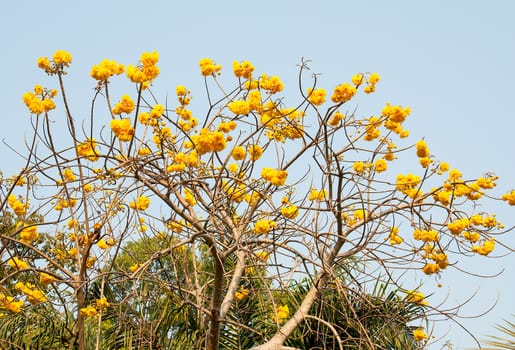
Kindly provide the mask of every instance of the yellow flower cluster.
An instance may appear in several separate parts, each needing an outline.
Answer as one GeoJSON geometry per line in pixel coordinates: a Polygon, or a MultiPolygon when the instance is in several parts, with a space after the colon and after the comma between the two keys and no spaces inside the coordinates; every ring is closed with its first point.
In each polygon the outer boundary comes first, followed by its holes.
{"type": "Polygon", "coordinates": [[[144,211],[144,210],[148,209],[148,208],[150,204],[150,200],[148,197],[144,196],[140,196],[134,201],[129,203],[129,206],[131,209],[144,211]]]}
{"type": "Polygon", "coordinates": [[[422,256],[423,258],[432,260],[434,262],[426,262],[425,266],[422,269],[423,272],[428,275],[440,272],[441,270],[446,268],[449,264],[447,255],[438,248],[435,249],[435,245],[431,243],[424,245],[423,252],[422,256]]]}
{"type": "Polygon", "coordinates": [[[55,205],[54,209],[60,211],[64,209],[65,208],[70,208],[74,207],[77,203],[77,200],[74,198],[65,199],[63,198],[59,198],[56,205],[55,205]]]}
{"type": "Polygon", "coordinates": [[[341,121],[345,119],[346,117],[345,115],[339,112],[335,112],[330,119],[329,118],[328,124],[333,127],[339,126],[341,121]]]}
{"type": "Polygon", "coordinates": [[[199,64],[202,76],[208,76],[213,75],[217,72],[219,74],[222,68],[222,66],[221,65],[217,65],[212,59],[208,58],[204,58],[199,61],[199,64]]]}
{"type": "Polygon", "coordinates": [[[355,95],[357,91],[356,88],[346,83],[336,86],[335,88],[332,97],[331,95],[331,100],[335,103],[343,103],[348,101],[355,95]]]}
{"type": "Polygon", "coordinates": [[[270,101],[263,107],[263,111],[260,116],[261,123],[267,131],[266,134],[269,138],[278,141],[283,142],[287,139],[297,139],[302,137],[304,132],[302,121],[304,117],[304,113],[294,108],[285,108],[279,109],[275,103],[270,101]]]}
{"type": "Polygon", "coordinates": [[[17,199],[17,198],[14,194],[10,194],[8,198],[8,204],[15,213],[16,215],[21,216],[26,214],[27,209],[27,205],[17,199]]]}
{"type": "Polygon", "coordinates": [[[44,292],[37,288],[32,284],[30,283],[19,282],[15,284],[15,289],[21,292],[26,296],[28,301],[32,304],[34,305],[48,301],[47,300],[47,299],[44,293],[44,292]]]}
{"type": "Polygon", "coordinates": [[[171,158],[173,159],[173,163],[167,167],[167,172],[179,172],[185,170],[186,166],[190,166],[195,167],[199,165],[199,160],[197,152],[193,150],[188,153],[188,154],[181,152],[174,154],[170,154],[171,158]]]}
{"type": "Polygon", "coordinates": [[[256,145],[249,145],[247,148],[247,150],[250,156],[250,158],[252,161],[256,161],[262,157],[263,151],[262,147],[260,145],[254,144],[256,145]]]}
{"type": "Polygon", "coordinates": [[[17,257],[11,257],[7,262],[8,265],[13,268],[17,270],[27,269],[30,267],[28,263],[21,259],[17,257]]]}
{"type": "MultiPolygon", "coordinates": [[[[27,227],[23,228],[20,232],[20,241],[29,244],[34,241],[39,237],[37,230],[38,227],[35,225],[34,225],[27,227]]],[[[21,224],[17,226],[21,226],[21,224]]]]}
{"type": "Polygon", "coordinates": [[[242,61],[241,63],[237,61],[234,61],[232,67],[233,65],[233,71],[236,77],[241,77],[246,79],[250,79],[255,68],[254,67],[249,61],[242,61]]]}
{"type": "Polygon", "coordinates": [[[98,160],[98,156],[100,155],[99,151],[96,149],[97,145],[96,139],[92,138],[87,138],[85,142],[78,143],[77,148],[77,152],[78,156],[87,158],[87,159],[91,161],[95,161],[98,160]]]}
{"type": "Polygon", "coordinates": [[[481,255],[486,256],[494,250],[495,245],[495,241],[493,238],[489,240],[485,240],[481,246],[475,245],[472,246],[472,251],[481,255]]]}
{"type": "Polygon", "coordinates": [[[191,206],[197,205],[196,204],[197,202],[193,193],[193,192],[186,188],[184,188],[183,192],[184,196],[184,200],[191,206]]]}
{"type": "Polygon", "coordinates": [[[231,112],[237,115],[245,115],[249,113],[251,109],[250,108],[250,103],[244,100],[236,100],[238,101],[233,101],[228,104],[228,107],[231,112]]]}
{"type": "Polygon", "coordinates": [[[437,231],[433,230],[425,230],[415,229],[413,233],[413,235],[414,239],[419,240],[425,242],[437,242],[439,238],[439,235],[437,231]]]}
{"type": "Polygon", "coordinates": [[[72,61],[72,55],[67,51],[62,50],[58,50],[54,52],[52,59],[52,63],[47,57],[42,57],[38,58],[37,63],[38,67],[44,70],[48,74],[53,75],[51,74],[63,73],[63,68],[69,66],[72,61]]]}
{"type": "Polygon", "coordinates": [[[22,300],[15,300],[13,297],[4,295],[3,293],[0,293],[0,308],[3,309],[7,310],[14,313],[19,313],[24,305],[24,301],[22,300]]]}
{"type": "Polygon", "coordinates": [[[275,227],[276,227],[276,222],[272,220],[266,219],[260,219],[255,223],[253,231],[257,234],[265,234],[267,233],[275,227]]]}
{"type": "Polygon", "coordinates": [[[105,297],[103,297],[99,299],[96,299],[95,304],[96,304],[96,308],[101,311],[105,311],[110,305],[110,304],[105,297]]]}
{"type": "Polygon", "coordinates": [[[507,201],[510,206],[511,206],[515,205],[515,190],[513,190],[508,193],[503,194],[502,196],[502,200],[507,201]]]}
{"type": "Polygon", "coordinates": [[[95,79],[99,81],[103,81],[108,80],[111,76],[116,75],[121,75],[124,71],[124,64],[119,64],[113,60],[103,59],[99,64],[95,65],[91,68],[90,75],[93,79],[95,79]]]}
{"type": "Polygon", "coordinates": [[[309,102],[316,106],[322,105],[326,100],[326,95],[327,93],[325,89],[318,89],[308,88],[307,93],[309,102]]]}
{"type": "Polygon", "coordinates": [[[248,296],[250,291],[247,289],[243,289],[243,288],[235,292],[234,297],[239,301],[243,300],[244,299],[248,296]]]}
{"type": "Polygon", "coordinates": [[[103,238],[101,239],[97,242],[97,245],[99,248],[104,250],[109,248],[113,246],[117,242],[111,237],[110,237],[106,239],[103,238]]]}
{"type": "Polygon", "coordinates": [[[61,50],[57,50],[53,55],[53,60],[56,64],[61,65],[61,64],[67,66],[72,62],[72,58],[71,54],[67,51],[61,50]]]}
{"type": "Polygon", "coordinates": [[[327,191],[324,189],[323,189],[319,191],[315,188],[312,188],[310,191],[308,198],[311,201],[315,201],[315,200],[319,202],[324,201],[327,197],[327,191]]]}
{"type": "Polygon", "coordinates": [[[277,306],[277,307],[274,314],[272,316],[273,321],[279,323],[281,323],[285,321],[289,316],[289,309],[288,305],[279,305],[281,306],[277,306]]]}
{"type": "Polygon", "coordinates": [[[38,115],[44,113],[46,113],[56,108],[55,102],[51,99],[57,95],[57,90],[54,89],[50,90],[46,89],[39,85],[35,85],[33,92],[27,92],[23,94],[22,99],[24,103],[31,113],[38,115]]]}
{"type": "Polygon", "coordinates": [[[414,290],[408,290],[406,294],[406,301],[420,305],[425,306],[429,305],[427,301],[425,299],[425,295],[421,292],[414,290]]]}
{"type": "Polygon", "coordinates": [[[383,159],[378,159],[374,164],[374,168],[376,172],[380,173],[386,171],[388,167],[387,161],[383,159]]]}
{"type": "Polygon", "coordinates": [[[402,123],[406,120],[407,116],[411,113],[411,109],[409,107],[393,106],[388,102],[382,111],[382,116],[386,117],[387,119],[384,124],[387,129],[392,131],[398,135],[402,138],[406,137],[410,134],[407,130],[403,130],[402,123]]]}
{"type": "Polygon", "coordinates": [[[470,224],[470,222],[468,218],[461,218],[449,223],[447,226],[450,232],[454,235],[458,235],[462,233],[462,231],[466,229],[470,224]]]}
{"type": "Polygon", "coordinates": [[[393,245],[397,245],[402,243],[403,241],[402,236],[401,238],[398,234],[399,232],[399,228],[397,227],[392,227],[390,230],[390,232],[388,238],[390,240],[390,244],[393,245]]]}
{"type": "Polygon", "coordinates": [[[299,211],[298,207],[290,203],[288,205],[284,206],[282,206],[281,211],[282,215],[287,218],[290,219],[294,219],[298,216],[299,212],[299,211]]]}
{"type": "Polygon", "coordinates": [[[278,76],[269,76],[266,74],[262,74],[259,79],[259,87],[264,90],[271,94],[274,94],[282,91],[284,87],[284,85],[278,76]]]}
{"type": "Polygon", "coordinates": [[[194,148],[200,156],[209,152],[219,152],[225,149],[226,145],[226,139],[224,133],[219,131],[212,131],[206,128],[202,128],[199,134],[193,135],[191,137],[191,142],[189,141],[185,143],[185,148],[194,148]]]}
{"type": "Polygon", "coordinates": [[[423,328],[418,328],[413,330],[413,336],[415,340],[416,341],[428,340],[428,336],[425,332],[423,328]]]}
{"type": "Polygon", "coordinates": [[[90,305],[85,308],[81,308],[79,311],[80,315],[81,315],[85,317],[96,317],[100,315],[100,314],[96,308],[94,306],[90,305]]]}
{"type": "Polygon", "coordinates": [[[278,186],[283,186],[288,176],[288,172],[286,170],[282,170],[270,168],[264,167],[261,172],[261,177],[267,181],[268,181],[273,185],[278,186]]]}
{"type": "Polygon", "coordinates": [[[47,285],[57,281],[57,278],[47,273],[41,272],[40,274],[39,283],[43,285],[47,285]]]}
{"type": "Polygon", "coordinates": [[[371,141],[378,138],[381,134],[381,132],[379,128],[381,126],[382,122],[380,118],[376,117],[372,117],[368,118],[367,126],[365,131],[364,140],[369,141],[371,141]]]}
{"type": "Polygon", "coordinates": [[[126,70],[126,74],[129,79],[134,83],[143,84],[144,87],[159,75],[160,71],[156,65],[159,59],[159,54],[155,51],[153,52],[145,52],[141,54],[140,59],[140,63],[138,66],[128,65],[126,70]]]}
{"type": "Polygon", "coordinates": [[[112,110],[113,114],[119,114],[124,113],[129,114],[133,111],[135,107],[135,103],[134,102],[129,95],[126,94],[122,96],[120,101],[116,104],[112,110]]]}
{"type": "Polygon", "coordinates": [[[117,138],[121,141],[126,142],[132,140],[135,131],[131,124],[131,121],[128,119],[112,119],[110,123],[110,125],[111,129],[117,138]]]}
{"type": "MultiPolygon", "coordinates": [[[[364,89],[363,91],[368,94],[369,93],[375,92],[375,85],[379,82],[380,78],[379,74],[375,73],[371,73],[368,77],[367,81],[367,85],[364,89]]],[[[355,84],[354,78],[353,81],[355,84]]]]}
{"type": "Polygon", "coordinates": [[[420,177],[416,175],[412,174],[403,175],[402,173],[397,176],[396,189],[400,191],[404,194],[411,198],[415,198],[422,195],[422,191],[417,188],[420,182],[420,177]]]}

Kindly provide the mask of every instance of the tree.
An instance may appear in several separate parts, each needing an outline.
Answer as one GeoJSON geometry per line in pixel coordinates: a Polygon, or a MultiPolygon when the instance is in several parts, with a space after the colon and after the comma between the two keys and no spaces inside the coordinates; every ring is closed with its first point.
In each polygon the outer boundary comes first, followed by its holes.
{"type": "Polygon", "coordinates": [[[119,339],[118,347],[158,348],[164,345],[216,349],[230,343],[241,348],[272,349],[319,346],[326,341],[334,348],[391,348],[402,342],[409,348],[419,348],[429,339],[424,329],[410,324],[415,318],[427,321],[423,310],[427,302],[416,286],[403,290],[398,272],[416,269],[427,275],[444,273],[454,255],[489,255],[494,249],[496,235],[509,231],[494,216],[475,205],[486,197],[515,203],[515,190],[496,198],[491,192],[498,178],[492,174],[470,179],[432,155],[424,139],[413,145],[420,163],[412,173],[391,175],[397,157],[412,153],[410,145],[397,146],[410,134],[402,125],[411,112],[408,107],[386,104],[379,116],[363,117],[350,105],[355,94],[373,94],[380,77],[375,73],[357,73],[350,82],[337,85],[328,100],[326,90],[318,87],[318,75],[307,77],[308,63],[303,61],[299,70],[299,97],[291,105],[280,95],[285,87],[278,76],[255,75],[251,62],[233,62],[234,87],[228,91],[219,79],[222,67],[209,58],[200,60],[200,71],[205,80],[208,109],[202,118],[193,117],[191,92],[182,85],[176,88],[177,101],[171,106],[160,104],[151,89],[159,73],[157,52],[143,53],[138,64],[126,66],[106,59],[92,67],[90,76],[97,81],[88,120],[78,121],[64,84],[73,57],[69,52],[58,50],[51,59],[40,57],[37,65],[58,82],[58,90],[37,85],[22,98],[32,115],[33,136],[28,143],[25,166],[19,174],[2,181],[1,211],[16,218],[16,224],[2,233],[2,280],[15,286],[1,295],[2,307],[15,316],[30,308],[50,307],[59,315],[66,333],[61,345],[71,349],[111,347],[107,340],[119,339]],[[124,94],[113,104],[112,91],[128,89],[125,83],[115,77],[124,73],[135,87],[134,95],[124,94]],[[63,118],[53,112],[58,94],[62,100],[63,118]],[[28,219],[35,213],[42,215],[37,224],[28,219]],[[381,290],[379,294],[370,292],[371,286],[383,286],[381,290]]]}

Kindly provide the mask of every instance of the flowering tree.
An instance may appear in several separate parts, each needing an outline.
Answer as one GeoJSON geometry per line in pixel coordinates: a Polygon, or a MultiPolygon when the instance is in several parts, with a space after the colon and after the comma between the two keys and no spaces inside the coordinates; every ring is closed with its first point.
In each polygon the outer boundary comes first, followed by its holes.
{"type": "MultiPolygon", "coordinates": [[[[427,301],[416,285],[403,290],[397,271],[418,270],[424,275],[442,274],[456,255],[489,255],[494,249],[496,235],[509,231],[491,214],[476,206],[496,185],[497,177],[490,174],[470,179],[432,155],[424,139],[413,145],[397,146],[410,135],[402,124],[411,113],[408,107],[386,104],[377,116],[361,116],[351,105],[355,94],[373,94],[380,77],[375,73],[357,73],[346,83],[336,86],[328,99],[326,90],[318,87],[317,75],[306,77],[308,67],[303,61],[299,74],[299,97],[290,105],[281,95],[285,87],[278,76],[255,75],[251,62],[233,62],[234,83],[229,91],[219,80],[222,67],[209,58],[200,60],[200,71],[205,80],[209,108],[202,117],[195,117],[191,109],[191,91],[178,85],[173,106],[157,102],[150,88],[159,74],[157,52],[143,53],[138,64],[125,66],[107,59],[92,67],[90,76],[97,81],[89,119],[79,122],[67,98],[65,74],[73,59],[69,52],[57,51],[52,58],[38,58],[38,67],[57,79],[57,90],[37,85],[22,98],[32,115],[33,136],[28,145],[25,168],[15,176],[2,179],[0,206],[5,219],[2,230],[2,287],[0,307],[11,319],[27,310],[46,310],[46,314],[60,315],[59,331],[69,348],[85,349],[88,339],[96,339],[89,347],[108,348],[105,337],[122,339],[117,348],[156,348],[156,344],[169,344],[175,348],[219,349],[222,336],[227,346],[266,349],[314,346],[298,340],[318,330],[337,348],[387,348],[385,338],[374,336],[380,328],[389,342],[404,340],[412,348],[423,347],[429,336],[419,322],[426,320],[427,301]],[[390,170],[399,156],[413,152],[419,160],[412,173],[393,175],[390,170]],[[111,85],[124,72],[136,91],[112,100],[111,85]],[[54,115],[55,97],[61,97],[64,117],[54,115]],[[140,342],[127,341],[136,333],[140,342]]],[[[515,205],[515,190],[496,198],[515,205]]]]}

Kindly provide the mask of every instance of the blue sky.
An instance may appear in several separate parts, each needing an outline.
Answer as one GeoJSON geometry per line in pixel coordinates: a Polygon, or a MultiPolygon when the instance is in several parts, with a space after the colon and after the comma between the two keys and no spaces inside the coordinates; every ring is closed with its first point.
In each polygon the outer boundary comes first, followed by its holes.
{"type": "MultiPolygon", "coordinates": [[[[156,50],[160,53],[161,74],[153,88],[161,99],[174,94],[176,84],[184,84],[201,98],[203,80],[199,77],[197,61],[203,57],[211,57],[227,68],[235,60],[249,59],[260,72],[280,75],[287,86],[294,90],[298,64],[303,57],[310,60],[313,71],[322,73],[319,84],[328,88],[349,79],[356,72],[378,72],[381,76],[377,94],[370,100],[358,100],[360,110],[378,111],[386,101],[412,107],[412,114],[406,125],[415,139],[425,137],[433,154],[472,177],[491,171],[500,176],[498,194],[514,188],[515,170],[514,151],[515,109],[513,105],[515,93],[515,22],[513,18],[515,2],[509,1],[303,1],[221,1],[217,3],[204,1],[142,1],[91,0],[79,2],[61,1],[45,2],[11,1],[4,3],[0,16],[3,52],[0,58],[4,78],[0,103],[3,107],[4,121],[0,137],[18,149],[29,126],[29,116],[21,101],[21,95],[36,83],[51,83],[34,64],[39,56],[50,55],[57,49],[69,50],[75,58],[66,83],[78,118],[86,118],[94,84],[89,76],[90,67],[104,58],[135,64],[141,52],[156,50]]],[[[448,270],[442,278],[443,288],[435,291],[435,299],[447,297],[450,305],[477,292],[476,300],[464,308],[464,314],[471,315],[485,310],[499,298],[493,311],[478,319],[463,320],[463,324],[477,335],[493,332],[492,324],[515,313],[512,299],[515,289],[512,280],[514,255],[500,260],[473,259],[467,262],[470,271],[494,274],[505,268],[504,274],[494,279],[481,279],[448,270]]],[[[437,332],[444,338],[430,349],[438,349],[449,339],[459,350],[475,344],[454,325],[446,336],[447,325],[438,325],[437,332]]],[[[8,175],[21,167],[21,161],[2,144],[0,168],[8,175]]],[[[513,226],[513,207],[494,202],[492,209],[507,226],[513,226]]],[[[513,231],[504,242],[514,248],[513,231]]],[[[428,285],[435,286],[434,281],[427,279],[428,285]]]]}

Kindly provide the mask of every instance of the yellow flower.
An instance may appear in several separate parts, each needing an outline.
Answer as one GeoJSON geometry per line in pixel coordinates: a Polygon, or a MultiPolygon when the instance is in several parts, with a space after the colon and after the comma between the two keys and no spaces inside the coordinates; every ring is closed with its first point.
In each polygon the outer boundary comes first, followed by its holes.
{"type": "Polygon", "coordinates": [[[247,149],[249,153],[251,161],[255,161],[262,157],[263,151],[263,149],[258,145],[249,145],[247,149]]]}
{"type": "Polygon", "coordinates": [[[492,237],[492,239],[484,241],[482,245],[481,246],[473,245],[471,250],[481,255],[486,256],[494,250],[495,245],[495,241],[492,237]]]}
{"type": "Polygon", "coordinates": [[[403,241],[402,236],[401,238],[398,234],[399,232],[399,228],[397,227],[392,227],[390,231],[388,239],[390,239],[390,244],[393,245],[397,245],[402,243],[403,241]]]}
{"type": "Polygon", "coordinates": [[[11,257],[7,262],[9,266],[18,270],[24,269],[28,269],[30,267],[28,263],[22,260],[17,257],[11,257]]]}
{"type": "Polygon", "coordinates": [[[294,219],[298,216],[299,212],[299,211],[298,207],[292,204],[288,204],[290,205],[284,206],[281,208],[281,212],[283,216],[289,219],[294,219]]]}
{"type": "Polygon", "coordinates": [[[424,242],[434,242],[438,241],[439,237],[439,235],[437,231],[433,230],[421,230],[418,229],[414,230],[413,235],[414,239],[423,241],[424,242]]]}
{"type": "Polygon", "coordinates": [[[135,103],[134,102],[129,95],[125,94],[126,95],[122,95],[121,100],[114,106],[113,111],[112,109],[113,114],[119,114],[124,113],[129,114],[133,111],[135,107],[135,103]]]}
{"type": "Polygon", "coordinates": [[[66,51],[62,50],[57,50],[53,55],[53,60],[56,64],[61,65],[68,66],[72,61],[72,57],[70,53],[66,51]]]}
{"type": "Polygon", "coordinates": [[[415,340],[415,341],[419,341],[428,339],[428,335],[425,332],[423,328],[418,328],[414,330],[413,331],[413,336],[415,340]]]}
{"type": "Polygon", "coordinates": [[[48,285],[49,284],[57,281],[57,278],[52,275],[42,272],[40,274],[40,279],[39,277],[40,284],[44,285],[48,285]]]}
{"type": "Polygon", "coordinates": [[[4,294],[0,293],[0,307],[1,307],[9,311],[16,313],[20,313],[22,308],[24,306],[24,302],[25,301],[21,300],[16,301],[13,297],[9,296],[5,296],[4,294]]]}
{"type": "Polygon", "coordinates": [[[110,305],[110,304],[105,297],[103,297],[99,299],[96,299],[96,308],[101,311],[103,311],[109,307],[110,305]]]}
{"type": "Polygon", "coordinates": [[[458,235],[471,224],[468,218],[461,218],[463,219],[458,219],[452,222],[451,222],[447,225],[450,232],[455,235],[458,235]]]}
{"type": "Polygon", "coordinates": [[[129,268],[130,271],[134,273],[134,272],[138,270],[141,266],[141,265],[137,263],[132,265],[129,268]]]}
{"type": "Polygon", "coordinates": [[[423,272],[428,275],[433,274],[440,272],[441,269],[439,265],[438,264],[430,263],[426,263],[426,264],[422,269],[423,272]]]}
{"type": "Polygon", "coordinates": [[[254,70],[254,66],[248,61],[242,61],[241,63],[237,61],[233,61],[233,71],[236,77],[242,77],[246,79],[250,79],[252,77],[252,73],[254,70]]]}
{"type": "Polygon", "coordinates": [[[50,69],[50,62],[48,58],[46,57],[39,57],[37,61],[37,63],[38,67],[46,71],[50,69]]]}
{"type": "Polygon", "coordinates": [[[259,234],[263,234],[267,233],[275,227],[276,227],[276,222],[272,220],[266,219],[261,219],[256,222],[254,226],[254,233],[259,234]]]}
{"type": "MultiPolygon", "coordinates": [[[[388,121],[395,123],[400,123],[404,122],[407,117],[411,112],[411,109],[408,107],[395,106],[391,106],[388,102],[384,108],[383,107],[382,114],[383,116],[388,117],[388,121]]],[[[388,127],[387,126],[388,129],[393,130],[392,128],[388,127]]]]}
{"type": "Polygon", "coordinates": [[[339,112],[337,112],[329,119],[328,123],[330,126],[335,127],[339,125],[341,121],[342,120],[346,118],[347,117],[343,114],[339,112]]]}
{"type": "Polygon", "coordinates": [[[314,201],[316,200],[320,202],[325,200],[327,196],[327,192],[325,189],[318,191],[317,189],[313,188],[312,188],[309,194],[308,198],[310,201],[314,201]]]}
{"type": "Polygon", "coordinates": [[[265,74],[262,74],[259,80],[259,85],[263,90],[267,90],[270,94],[274,94],[283,90],[284,86],[284,84],[283,84],[278,76],[269,76],[265,74]]]}
{"type": "Polygon", "coordinates": [[[20,240],[23,242],[28,244],[35,240],[39,237],[37,230],[37,226],[33,225],[25,228],[20,232],[20,240]]]}
{"type": "Polygon", "coordinates": [[[277,307],[273,316],[273,320],[278,323],[281,323],[285,321],[289,316],[289,309],[288,305],[281,305],[277,307]]]}
{"type": "Polygon", "coordinates": [[[367,218],[368,214],[366,210],[362,209],[359,209],[355,211],[354,210],[353,217],[358,220],[363,220],[367,218]]]}
{"type": "Polygon", "coordinates": [[[129,207],[132,209],[144,211],[145,210],[149,207],[150,203],[150,199],[148,197],[144,196],[139,196],[136,200],[135,202],[131,202],[129,203],[129,207]]]}
{"type": "Polygon", "coordinates": [[[406,300],[409,302],[425,306],[429,305],[428,304],[428,303],[425,299],[425,297],[423,293],[418,291],[410,290],[407,291],[406,300]]]}
{"type": "Polygon", "coordinates": [[[194,206],[197,202],[194,195],[190,190],[185,188],[183,191],[184,193],[184,199],[189,205],[194,206]]]}
{"type": "Polygon", "coordinates": [[[423,140],[421,140],[416,143],[416,153],[419,158],[422,158],[429,157],[430,154],[429,149],[425,141],[423,140]]]}
{"type": "Polygon", "coordinates": [[[100,315],[98,311],[97,311],[95,307],[90,305],[91,306],[89,306],[85,308],[81,308],[79,311],[82,316],[87,317],[95,317],[100,315]]]}
{"type": "Polygon", "coordinates": [[[360,161],[356,161],[358,162],[354,162],[353,167],[354,171],[359,174],[363,174],[366,168],[364,162],[360,161]]]}
{"type": "Polygon", "coordinates": [[[95,161],[98,160],[98,156],[100,155],[99,151],[96,148],[97,144],[95,139],[93,138],[89,138],[85,141],[77,144],[77,153],[80,157],[84,157],[91,161],[95,161]]]}
{"type": "Polygon", "coordinates": [[[234,295],[237,300],[240,301],[247,297],[249,294],[249,290],[247,289],[241,289],[238,291],[236,291],[234,295]]]}
{"type": "Polygon", "coordinates": [[[126,142],[131,140],[133,136],[135,131],[134,130],[129,119],[112,119],[110,123],[111,130],[112,130],[114,134],[118,137],[120,141],[126,142]]]}
{"type": "Polygon", "coordinates": [[[361,74],[357,74],[353,75],[351,81],[352,81],[354,85],[358,86],[362,84],[363,80],[363,74],[359,73],[361,74]]]}
{"type": "Polygon", "coordinates": [[[220,73],[222,67],[213,62],[213,60],[209,58],[204,58],[199,61],[199,64],[202,76],[208,76],[213,75],[216,73],[220,73]]]}
{"type": "Polygon", "coordinates": [[[419,161],[421,165],[423,168],[427,168],[433,161],[431,158],[427,157],[423,157],[419,159],[419,161]]]}
{"type": "Polygon", "coordinates": [[[502,200],[506,201],[511,206],[515,205],[515,190],[511,190],[511,191],[502,195],[502,200]]]}
{"type": "Polygon", "coordinates": [[[375,163],[374,165],[375,171],[379,173],[382,172],[386,171],[388,167],[386,160],[382,159],[378,159],[375,163]]]}
{"type": "Polygon", "coordinates": [[[243,100],[235,100],[237,101],[233,101],[228,104],[228,107],[230,111],[237,115],[245,115],[249,113],[250,111],[250,106],[248,102],[243,100]]]}
{"type": "Polygon", "coordinates": [[[356,93],[356,88],[346,83],[347,84],[342,84],[335,87],[333,94],[331,97],[331,100],[336,103],[343,103],[349,101],[356,93]]]}
{"type": "Polygon", "coordinates": [[[261,173],[261,177],[266,180],[270,182],[271,184],[276,186],[280,186],[284,185],[288,175],[288,172],[285,170],[279,170],[271,168],[266,168],[266,167],[262,169],[261,173]]]}
{"type": "Polygon", "coordinates": [[[326,90],[324,89],[318,89],[308,88],[307,93],[309,102],[316,106],[322,105],[325,102],[326,98],[326,90]]]}
{"type": "Polygon", "coordinates": [[[93,66],[90,72],[90,76],[95,79],[101,81],[107,80],[109,78],[114,75],[118,75],[124,72],[124,68],[123,64],[119,64],[113,60],[104,59],[98,64],[93,66]]]}

